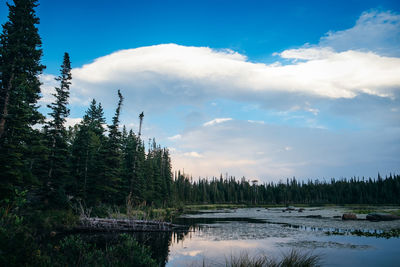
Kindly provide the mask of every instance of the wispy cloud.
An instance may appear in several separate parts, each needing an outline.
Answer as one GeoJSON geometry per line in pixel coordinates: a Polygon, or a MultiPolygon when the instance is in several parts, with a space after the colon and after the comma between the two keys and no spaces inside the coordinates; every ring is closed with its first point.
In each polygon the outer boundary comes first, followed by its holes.
{"type": "Polygon", "coordinates": [[[248,120],[248,122],[252,123],[265,124],[265,122],[264,121],[256,120],[248,120]]]}
{"type": "Polygon", "coordinates": [[[218,124],[225,122],[230,121],[233,119],[231,118],[218,118],[214,119],[203,124],[203,126],[210,126],[218,124]]]}
{"type": "Polygon", "coordinates": [[[202,155],[197,152],[193,151],[191,152],[187,152],[183,153],[183,156],[191,158],[203,158],[203,155],[202,155]]]}
{"type": "Polygon", "coordinates": [[[175,141],[181,139],[182,136],[179,134],[172,136],[167,138],[168,140],[175,141]]]}
{"type": "Polygon", "coordinates": [[[319,46],[330,47],[338,51],[354,50],[367,51],[372,51],[380,55],[391,56],[400,56],[400,48],[399,44],[400,36],[400,15],[389,11],[370,10],[363,13],[352,28],[339,31],[331,31],[321,38],[319,46]]]}

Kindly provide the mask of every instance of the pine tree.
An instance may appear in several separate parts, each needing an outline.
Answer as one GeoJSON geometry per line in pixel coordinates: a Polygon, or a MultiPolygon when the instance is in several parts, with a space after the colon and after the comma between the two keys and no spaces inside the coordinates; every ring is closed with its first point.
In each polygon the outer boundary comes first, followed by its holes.
{"type": "Polygon", "coordinates": [[[108,126],[109,134],[106,142],[101,148],[98,155],[102,157],[98,159],[98,169],[97,171],[99,180],[97,189],[101,194],[101,199],[106,202],[113,203],[121,201],[118,197],[118,190],[120,189],[122,181],[122,174],[121,170],[122,164],[121,141],[121,133],[119,130],[119,122],[120,113],[123,101],[123,97],[119,89],[118,94],[119,99],[116,111],[112,120],[112,124],[108,126]]]}
{"type": "Polygon", "coordinates": [[[71,66],[69,54],[65,52],[60,76],[55,79],[60,82],[60,86],[55,88],[56,92],[53,96],[55,97],[55,101],[48,106],[51,110],[50,114],[51,119],[46,126],[46,131],[49,143],[49,162],[48,173],[45,185],[47,193],[53,196],[53,201],[57,201],[59,202],[65,200],[65,186],[68,181],[69,171],[68,161],[69,159],[68,153],[67,134],[65,123],[70,111],[68,107],[69,89],[72,77],[71,74],[71,66]]]}
{"type": "Polygon", "coordinates": [[[74,195],[84,200],[89,204],[95,203],[97,198],[99,198],[96,188],[98,183],[97,175],[98,165],[102,163],[103,158],[99,155],[101,148],[105,142],[104,129],[105,120],[101,103],[97,104],[95,100],[93,99],[89,108],[86,112],[82,122],[78,126],[75,136],[72,143],[72,175],[74,178],[74,195]]]}
{"type": "Polygon", "coordinates": [[[165,188],[164,197],[165,202],[169,202],[170,201],[172,196],[171,195],[172,178],[172,174],[171,169],[172,169],[170,156],[169,153],[168,149],[164,148],[163,150],[162,157],[162,167],[161,165],[162,178],[165,184],[165,188]]]}
{"type": "Polygon", "coordinates": [[[0,160],[2,167],[0,174],[0,195],[5,198],[10,194],[15,186],[22,186],[26,187],[32,185],[32,174],[33,162],[26,157],[30,152],[32,142],[31,137],[37,135],[31,127],[44,119],[38,110],[37,102],[40,92],[40,83],[38,76],[45,67],[39,63],[42,55],[41,40],[36,27],[39,21],[35,14],[36,0],[14,0],[14,5],[7,4],[9,9],[8,21],[3,25],[0,43],[0,160]]]}
{"type": "Polygon", "coordinates": [[[146,173],[146,160],[144,143],[142,142],[140,138],[135,136],[136,142],[139,145],[135,149],[136,153],[134,165],[135,164],[134,171],[130,186],[130,194],[133,199],[136,203],[142,203],[146,198],[147,193],[146,192],[146,179],[145,181],[146,173]]]}

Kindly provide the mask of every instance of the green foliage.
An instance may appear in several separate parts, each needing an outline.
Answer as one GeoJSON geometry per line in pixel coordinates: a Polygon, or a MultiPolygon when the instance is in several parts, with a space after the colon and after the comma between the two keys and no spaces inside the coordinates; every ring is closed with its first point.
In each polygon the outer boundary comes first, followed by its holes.
{"type": "Polygon", "coordinates": [[[66,187],[69,183],[70,174],[69,161],[69,150],[67,142],[67,131],[64,125],[68,116],[70,111],[67,106],[68,104],[70,80],[72,79],[71,72],[71,66],[69,54],[65,52],[60,76],[55,79],[60,82],[60,86],[55,88],[56,92],[53,96],[55,97],[55,101],[48,106],[51,110],[50,114],[51,119],[45,127],[45,133],[48,141],[47,143],[49,154],[47,165],[47,174],[44,179],[43,183],[46,196],[53,206],[66,206],[66,187]]]}
{"type": "Polygon", "coordinates": [[[47,210],[42,213],[38,211],[34,211],[30,213],[26,206],[26,191],[21,192],[16,190],[13,199],[5,199],[1,202],[0,211],[0,266],[157,266],[156,262],[152,259],[150,251],[145,247],[138,244],[134,238],[128,235],[121,235],[117,243],[99,247],[94,243],[87,242],[78,236],[68,236],[59,241],[49,239],[50,236],[56,234],[55,230],[64,230],[73,226],[77,221],[77,216],[70,211],[60,210],[47,210]]]}
{"type": "Polygon", "coordinates": [[[27,191],[18,192],[20,191],[15,190],[13,199],[2,199],[0,207],[0,266],[23,266],[28,263],[36,261],[37,249],[32,231],[23,215],[23,209],[26,202],[25,196],[27,191]]]}
{"type": "Polygon", "coordinates": [[[140,245],[137,242],[134,238],[126,234],[121,234],[117,244],[108,245],[104,248],[97,247],[96,244],[93,244],[86,242],[78,236],[69,236],[63,239],[59,244],[54,246],[54,250],[49,263],[50,266],[141,266],[145,267],[150,266],[157,266],[156,262],[150,257],[151,253],[147,248],[140,245]]]}
{"type": "Polygon", "coordinates": [[[99,182],[97,178],[97,172],[103,168],[102,163],[102,157],[101,153],[104,151],[103,147],[106,137],[103,135],[105,131],[103,125],[105,124],[105,120],[102,106],[93,99],[90,106],[85,115],[81,124],[80,124],[72,130],[71,151],[72,149],[71,162],[71,171],[73,178],[72,194],[77,198],[84,200],[87,204],[92,205],[96,204],[100,198],[97,194],[96,188],[99,182]]]}
{"type": "Polygon", "coordinates": [[[2,169],[0,173],[0,194],[1,198],[11,197],[16,187],[28,188],[33,184],[34,178],[32,172],[35,163],[32,151],[36,147],[31,144],[38,131],[32,129],[33,125],[44,120],[38,109],[37,102],[40,96],[40,83],[38,76],[45,67],[39,63],[42,55],[41,40],[36,25],[40,22],[35,13],[36,0],[15,0],[13,5],[7,4],[9,8],[8,21],[4,24],[0,39],[0,160],[2,169]]]}
{"type": "Polygon", "coordinates": [[[37,232],[37,234],[48,236],[50,232],[55,231],[62,231],[71,230],[78,224],[79,218],[72,210],[57,210],[51,209],[53,210],[37,210],[31,211],[30,218],[30,223],[37,232]]]}
{"type": "Polygon", "coordinates": [[[353,208],[352,213],[361,214],[368,214],[376,212],[376,210],[372,209],[354,209],[353,208]]]}

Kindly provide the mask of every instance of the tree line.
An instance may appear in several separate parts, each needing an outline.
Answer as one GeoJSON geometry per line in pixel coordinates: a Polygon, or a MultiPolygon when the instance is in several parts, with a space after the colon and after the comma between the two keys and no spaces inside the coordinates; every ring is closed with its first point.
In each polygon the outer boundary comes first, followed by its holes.
{"type": "Polygon", "coordinates": [[[334,179],[327,181],[312,180],[304,181],[299,181],[294,178],[275,183],[271,182],[260,184],[253,180],[252,182],[244,178],[238,179],[232,177],[223,179],[221,174],[219,179],[215,177],[208,179],[200,178],[196,180],[179,172],[174,176],[176,177],[173,187],[177,201],[185,203],[236,203],[251,204],[255,205],[260,204],[277,204],[281,205],[300,204],[400,204],[400,175],[390,175],[383,178],[379,175],[376,179],[368,178],[334,179]]]}

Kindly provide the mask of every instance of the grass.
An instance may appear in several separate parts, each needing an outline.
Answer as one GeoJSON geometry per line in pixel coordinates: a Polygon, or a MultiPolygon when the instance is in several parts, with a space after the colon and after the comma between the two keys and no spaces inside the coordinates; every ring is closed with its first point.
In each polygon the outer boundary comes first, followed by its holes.
{"type": "MultiPolygon", "coordinates": [[[[226,267],[312,267],[321,266],[321,256],[315,255],[308,253],[301,253],[296,250],[292,250],[284,255],[279,259],[272,258],[265,255],[250,256],[248,252],[241,252],[238,256],[233,255],[228,259],[226,259],[225,264],[226,267]]],[[[204,266],[213,266],[212,264],[208,265],[205,259],[202,264],[204,266]]]]}
{"type": "Polygon", "coordinates": [[[161,208],[141,207],[131,208],[128,212],[122,212],[117,209],[111,210],[106,217],[110,218],[119,219],[127,219],[146,220],[167,221],[171,221],[173,217],[177,215],[180,212],[175,208],[161,208]]]}
{"type": "Polygon", "coordinates": [[[378,211],[375,209],[354,209],[350,211],[353,213],[358,214],[368,214],[373,213],[378,211]]]}

